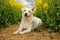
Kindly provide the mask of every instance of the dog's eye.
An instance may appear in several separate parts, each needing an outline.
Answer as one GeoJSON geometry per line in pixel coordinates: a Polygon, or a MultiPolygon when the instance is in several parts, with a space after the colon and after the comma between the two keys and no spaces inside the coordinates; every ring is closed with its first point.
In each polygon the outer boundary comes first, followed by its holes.
{"type": "Polygon", "coordinates": [[[29,10],[28,12],[30,12],[29,10]]]}
{"type": "Polygon", "coordinates": [[[24,11],[26,11],[25,9],[24,11]]]}

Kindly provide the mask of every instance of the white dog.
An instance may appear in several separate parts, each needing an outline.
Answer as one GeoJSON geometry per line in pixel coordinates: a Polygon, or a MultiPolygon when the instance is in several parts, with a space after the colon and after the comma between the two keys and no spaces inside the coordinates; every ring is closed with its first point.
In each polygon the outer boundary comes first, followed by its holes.
{"type": "Polygon", "coordinates": [[[35,7],[31,8],[26,8],[22,9],[23,14],[22,12],[22,18],[21,23],[19,29],[15,32],[12,34],[18,34],[16,33],[23,34],[28,33],[32,31],[34,29],[39,26],[41,26],[42,22],[42,20],[38,18],[33,16],[33,13],[35,9],[35,7]],[[24,31],[24,29],[25,29],[25,30],[24,31]]]}

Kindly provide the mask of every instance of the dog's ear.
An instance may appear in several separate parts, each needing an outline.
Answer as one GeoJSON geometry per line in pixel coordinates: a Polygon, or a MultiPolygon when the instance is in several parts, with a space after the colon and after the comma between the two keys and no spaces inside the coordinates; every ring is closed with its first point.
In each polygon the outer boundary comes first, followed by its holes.
{"type": "Polygon", "coordinates": [[[30,10],[35,11],[36,9],[36,7],[32,7],[32,9],[30,10]]]}

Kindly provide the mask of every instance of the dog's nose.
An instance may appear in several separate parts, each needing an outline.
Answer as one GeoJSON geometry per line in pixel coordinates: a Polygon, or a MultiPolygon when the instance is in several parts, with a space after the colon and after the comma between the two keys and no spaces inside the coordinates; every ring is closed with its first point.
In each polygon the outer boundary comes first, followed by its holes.
{"type": "Polygon", "coordinates": [[[24,16],[27,16],[27,14],[26,12],[24,16]]]}

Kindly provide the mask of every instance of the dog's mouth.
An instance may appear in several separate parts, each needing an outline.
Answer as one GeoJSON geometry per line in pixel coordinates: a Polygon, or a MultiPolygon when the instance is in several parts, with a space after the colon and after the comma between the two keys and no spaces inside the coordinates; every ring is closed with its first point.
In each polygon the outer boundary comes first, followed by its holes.
{"type": "Polygon", "coordinates": [[[26,14],[23,16],[28,17],[30,17],[26,14]]]}
{"type": "Polygon", "coordinates": [[[29,17],[31,16],[25,15],[23,16],[27,17],[29,17]]]}

